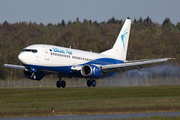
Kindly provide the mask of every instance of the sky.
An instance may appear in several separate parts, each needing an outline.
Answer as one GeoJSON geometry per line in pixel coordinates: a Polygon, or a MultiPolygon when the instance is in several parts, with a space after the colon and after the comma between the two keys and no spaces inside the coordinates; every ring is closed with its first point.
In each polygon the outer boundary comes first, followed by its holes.
{"type": "Polygon", "coordinates": [[[77,16],[81,22],[85,19],[100,22],[107,21],[114,16],[115,18],[119,20],[123,19],[124,21],[129,16],[133,21],[135,17],[138,20],[141,16],[143,20],[149,16],[152,21],[157,23],[162,24],[167,16],[175,26],[180,20],[180,0],[0,0],[0,23],[2,24],[5,20],[10,23],[23,22],[21,21],[30,22],[35,22],[39,24],[42,23],[46,25],[50,23],[54,24],[61,23],[63,18],[67,24],[68,20],[75,21],[77,16]]]}

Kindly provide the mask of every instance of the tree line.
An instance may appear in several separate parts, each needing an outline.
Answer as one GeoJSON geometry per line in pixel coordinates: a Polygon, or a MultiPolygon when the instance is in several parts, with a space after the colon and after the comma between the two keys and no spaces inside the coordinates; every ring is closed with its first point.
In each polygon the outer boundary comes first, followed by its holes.
{"type": "MultiPolygon", "coordinates": [[[[75,49],[78,49],[87,51],[91,51],[99,53],[111,48],[113,45],[120,31],[125,20],[119,20],[112,17],[106,22],[99,22],[85,19],[81,22],[78,17],[75,21],[68,21],[67,23],[63,20],[56,24],[49,23],[45,25],[41,23],[40,24],[29,22],[25,22],[9,23],[5,20],[0,26],[0,79],[6,79],[8,78],[19,79],[23,77],[22,70],[18,70],[9,68],[5,68],[2,66],[6,63],[11,64],[21,64],[18,60],[17,56],[21,52],[24,47],[34,44],[48,44],[67,47],[71,47],[75,49]]],[[[141,18],[132,20],[131,30],[128,47],[127,60],[133,60],[144,59],[159,58],[170,57],[177,59],[174,61],[169,61],[175,64],[179,64],[180,56],[180,22],[175,25],[171,22],[169,18],[165,18],[162,24],[154,23],[149,16],[144,19],[141,18]]]]}

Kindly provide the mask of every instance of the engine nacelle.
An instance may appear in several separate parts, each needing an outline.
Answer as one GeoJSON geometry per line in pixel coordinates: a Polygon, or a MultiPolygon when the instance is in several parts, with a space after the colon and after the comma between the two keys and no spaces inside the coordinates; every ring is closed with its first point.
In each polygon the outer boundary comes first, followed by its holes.
{"type": "Polygon", "coordinates": [[[24,70],[23,73],[24,77],[29,78],[27,79],[37,80],[41,80],[44,76],[44,74],[40,72],[33,72],[29,70],[24,70]]]}
{"type": "Polygon", "coordinates": [[[94,65],[84,65],[81,69],[81,74],[84,76],[94,77],[97,78],[102,76],[102,72],[100,68],[94,65]]]}

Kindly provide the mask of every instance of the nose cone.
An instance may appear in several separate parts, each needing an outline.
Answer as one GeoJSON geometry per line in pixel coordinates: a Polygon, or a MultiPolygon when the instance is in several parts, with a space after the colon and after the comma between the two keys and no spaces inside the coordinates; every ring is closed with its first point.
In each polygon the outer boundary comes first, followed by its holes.
{"type": "Polygon", "coordinates": [[[20,53],[18,56],[19,61],[23,64],[25,64],[25,62],[28,58],[27,57],[24,53],[20,53]]]}

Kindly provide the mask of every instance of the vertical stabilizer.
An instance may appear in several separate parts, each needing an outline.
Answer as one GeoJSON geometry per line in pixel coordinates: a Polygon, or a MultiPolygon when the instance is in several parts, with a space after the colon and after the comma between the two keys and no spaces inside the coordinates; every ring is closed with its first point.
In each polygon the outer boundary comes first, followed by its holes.
{"type": "Polygon", "coordinates": [[[101,53],[102,54],[115,57],[120,59],[122,60],[126,60],[127,51],[129,38],[130,31],[131,21],[130,19],[126,19],[126,20],[119,34],[113,47],[112,48],[112,49],[106,51],[101,53]]]}

